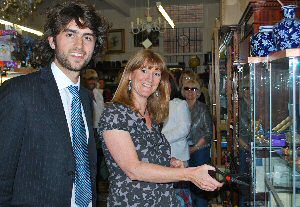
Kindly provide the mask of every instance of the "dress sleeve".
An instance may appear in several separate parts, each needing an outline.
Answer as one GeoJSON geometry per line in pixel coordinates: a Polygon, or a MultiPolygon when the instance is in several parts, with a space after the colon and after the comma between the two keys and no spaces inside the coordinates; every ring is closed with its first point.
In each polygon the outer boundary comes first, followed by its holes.
{"type": "Polygon", "coordinates": [[[116,104],[110,104],[105,107],[100,119],[99,123],[99,127],[98,132],[101,137],[103,133],[103,132],[109,130],[115,130],[113,129],[119,130],[128,131],[128,126],[127,109],[126,108],[116,104]]]}

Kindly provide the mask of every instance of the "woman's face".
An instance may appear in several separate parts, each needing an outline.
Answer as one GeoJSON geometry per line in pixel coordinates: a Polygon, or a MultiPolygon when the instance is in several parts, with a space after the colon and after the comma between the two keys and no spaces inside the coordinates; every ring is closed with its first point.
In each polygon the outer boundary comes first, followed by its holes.
{"type": "Polygon", "coordinates": [[[161,72],[158,68],[152,67],[150,68],[146,66],[144,66],[132,72],[129,78],[132,82],[132,92],[135,98],[139,98],[146,99],[157,90],[159,84],[161,79],[161,72]]]}
{"type": "Polygon", "coordinates": [[[197,99],[198,97],[199,91],[198,87],[192,84],[187,84],[183,86],[184,92],[184,97],[185,97],[187,101],[193,101],[197,99]]]}

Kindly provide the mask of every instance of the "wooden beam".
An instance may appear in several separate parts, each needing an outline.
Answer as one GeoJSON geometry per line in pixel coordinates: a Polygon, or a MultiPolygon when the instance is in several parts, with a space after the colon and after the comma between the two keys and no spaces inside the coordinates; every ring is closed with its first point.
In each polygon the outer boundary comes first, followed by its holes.
{"type": "Polygon", "coordinates": [[[110,5],[115,9],[122,14],[127,17],[130,17],[130,7],[124,2],[126,1],[120,0],[105,0],[103,1],[110,5]]]}

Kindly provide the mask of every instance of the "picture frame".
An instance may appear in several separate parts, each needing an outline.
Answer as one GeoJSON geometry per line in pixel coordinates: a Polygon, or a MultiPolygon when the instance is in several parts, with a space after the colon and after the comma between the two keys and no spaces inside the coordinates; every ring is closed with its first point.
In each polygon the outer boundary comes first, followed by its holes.
{"type": "Polygon", "coordinates": [[[125,33],[124,29],[113,29],[108,32],[107,39],[107,53],[124,53],[125,51],[125,33]]]}

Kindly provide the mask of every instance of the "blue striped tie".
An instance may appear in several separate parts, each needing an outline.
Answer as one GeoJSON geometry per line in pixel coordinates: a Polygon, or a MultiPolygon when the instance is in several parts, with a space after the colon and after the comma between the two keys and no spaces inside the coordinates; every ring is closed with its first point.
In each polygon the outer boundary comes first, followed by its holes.
{"type": "Polygon", "coordinates": [[[91,182],[90,175],[90,171],[88,157],[88,149],[86,132],[81,109],[81,103],[78,86],[71,86],[67,87],[73,96],[71,106],[71,120],[72,134],[73,150],[76,164],[75,173],[75,203],[80,207],[87,207],[91,201],[92,197],[91,182]]]}

